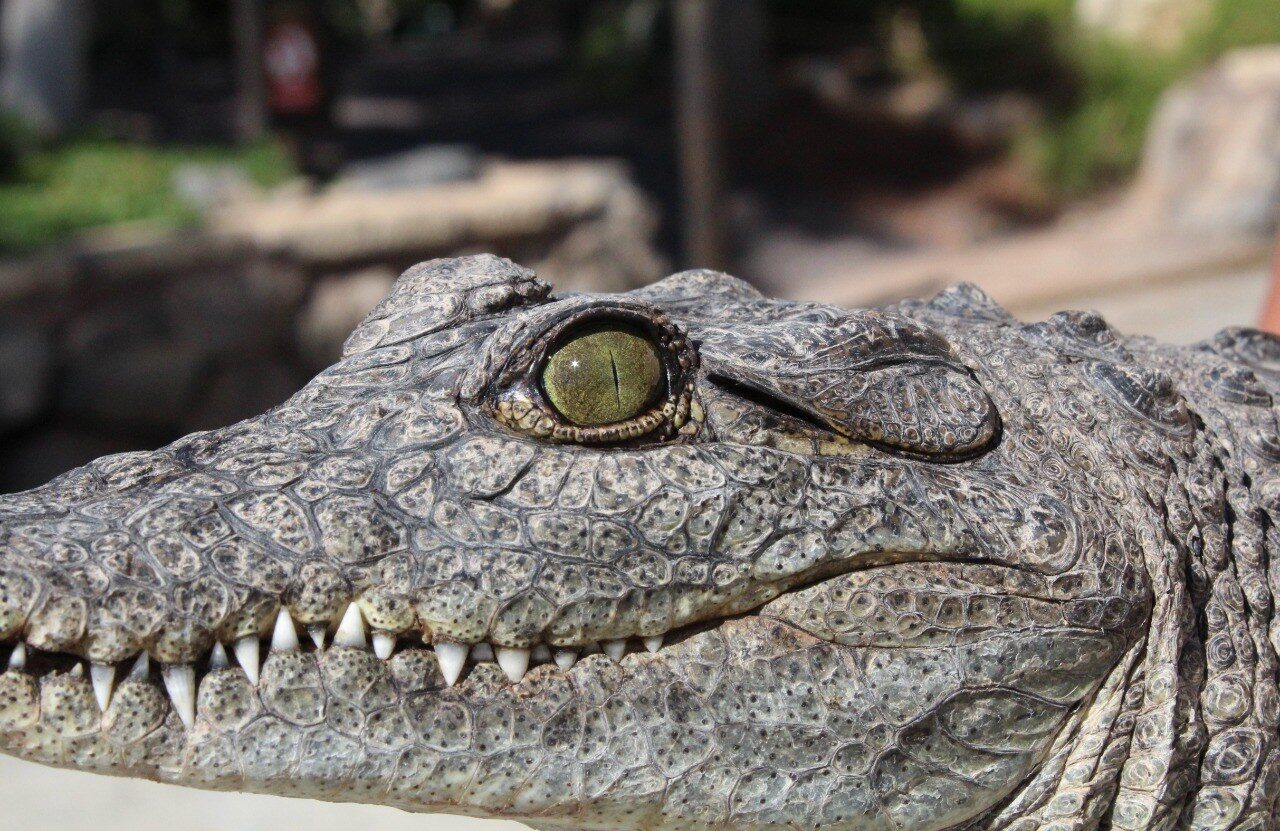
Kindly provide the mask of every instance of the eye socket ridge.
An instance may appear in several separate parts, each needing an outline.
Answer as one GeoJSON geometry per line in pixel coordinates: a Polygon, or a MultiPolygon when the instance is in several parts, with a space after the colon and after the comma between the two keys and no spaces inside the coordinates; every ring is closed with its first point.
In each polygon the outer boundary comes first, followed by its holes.
{"type": "Polygon", "coordinates": [[[506,387],[492,394],[489,409],[498,421],[511,429],[551,441],[587,444],[621,443],[668,438],[696,429],[702,414],[694,401],[693,378],[698,362],[695,348],[667,316],[658,310],[628,305],[584,306],[561,318],[530,340],[521,361],[523,368],[506,387]]]}

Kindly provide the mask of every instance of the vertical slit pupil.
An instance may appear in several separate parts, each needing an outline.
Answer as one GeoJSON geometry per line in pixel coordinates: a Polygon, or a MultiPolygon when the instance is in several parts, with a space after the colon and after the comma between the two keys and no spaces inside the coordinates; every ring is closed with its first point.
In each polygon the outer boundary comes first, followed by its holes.
{"type": "Polygon", "coordinates": [[[547,398],[558,414],[572,423],[584,426],[596,426],[627,421],[645,413],[665,393],[665,367],[657,347],[646,333],[638,327],[624,322],[602,322],[586,325],[571,333],[549,356],[541,374],[541,384],[547,398]]]}

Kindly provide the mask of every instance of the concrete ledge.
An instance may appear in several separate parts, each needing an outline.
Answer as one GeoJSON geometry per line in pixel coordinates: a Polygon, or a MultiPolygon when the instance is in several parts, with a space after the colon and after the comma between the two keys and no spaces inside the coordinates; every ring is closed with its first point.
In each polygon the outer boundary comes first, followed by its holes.
{"type": "Polygon", "coordinates": [[[961,280],[976,283],[1014,313],[1053,304],[1069,304],[1073,298],[1115,291],[1158,286],[1177,281],[1257,266],[1266,262],[1271,253],[1271,242],[1252,235],[1195,236],[1170,230],[1111,235],[1102,223],[1030,233],[955,251],[886,255],[857,263],[845,271],[832,271],[789,283],[786,294],[797,299],[813,299],[849,306],[877,305],[909,297],[926,297],[961,280]]]}

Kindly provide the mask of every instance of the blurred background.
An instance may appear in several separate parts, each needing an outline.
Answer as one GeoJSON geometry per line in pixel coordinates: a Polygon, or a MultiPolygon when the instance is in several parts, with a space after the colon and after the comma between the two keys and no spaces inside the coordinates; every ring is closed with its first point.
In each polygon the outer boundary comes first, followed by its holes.
{"type": "MultiPolygon", "coordinates": [[[[783,297],[870,306],[970,279],[1020,316],[1035,319],[1067,306],[1099,309],[1120,329],[1185,342],[1264,319],[1280,204],[1280,11],[1275,0],[113,0],[0,0],[0,492],[24,489],[102,454],[157,445],[194,430],[228,424],[279,403],[337,355],[342,341],[403,268],[425,258],[491,250],[533,267],[561,289],[627,290],[688,266],[721,267],[783,297]]],[[[0,763],[5,822],[34,831],[270,828],[495,828],[494,824],[242,796],[200,794],[0,763]]]]}

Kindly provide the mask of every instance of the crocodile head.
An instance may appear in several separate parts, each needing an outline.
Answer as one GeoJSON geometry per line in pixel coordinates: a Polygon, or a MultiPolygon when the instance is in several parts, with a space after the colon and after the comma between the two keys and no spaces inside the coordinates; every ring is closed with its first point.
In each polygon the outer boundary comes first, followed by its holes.
{"type": "Polygon", "coordinates": [[[1151,646],[1150,629],[1183,620],[1159,567],[1172,535],[1166,471],[1189,452],[1191,417],[1160,380],[1104,353],[1119,346],[1085,316],[1024,328],[969,288],[883,312],[771,301],[726,275],[692,271],[624,295],[555,295],[527,270],[493,257],[419,264],[348,340],[343,358],[279,408],[229,428],[192,435],[156,452],[109,456],[0,503],[0,638],[15,648],[0,682],[0,750],[38,762],[197,786],[511,818],[550,828],[713,828],[940,829],[1112,805],[1120,742],[1132,733],[1136,710],[1164,713],[1157,692],[1177,659],[1151,646]]]}

